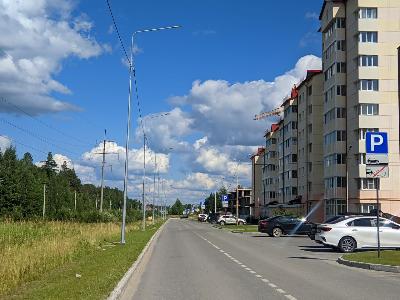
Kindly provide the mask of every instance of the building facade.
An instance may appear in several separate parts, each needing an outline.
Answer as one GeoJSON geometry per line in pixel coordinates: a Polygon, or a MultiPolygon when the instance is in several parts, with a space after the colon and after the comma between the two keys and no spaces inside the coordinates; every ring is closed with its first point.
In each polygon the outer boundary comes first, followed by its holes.
{"type": "Polygon", "coordinates": [[[382,211],[400,215],[400,175],[399,150],[399,73],[400,9],[400,1],[380,0],[365,0],[331,1],[325,0],[320,16],[323,45],[324,98],[324,175],[326,217],[347,211],[354,212],[367,212],[376,207],[376,188],[379,188],[382,211]],[[389,178],[382,178],[377,181],[366,177],[365,156],[365,134],[369,131],[378,131],[389,132],[389,178]]]}

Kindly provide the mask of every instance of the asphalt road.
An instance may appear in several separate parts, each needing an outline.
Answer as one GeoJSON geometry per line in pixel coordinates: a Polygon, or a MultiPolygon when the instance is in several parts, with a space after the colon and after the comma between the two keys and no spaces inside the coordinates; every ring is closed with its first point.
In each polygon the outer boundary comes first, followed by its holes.
{"type": "Polygon", "coordinates": [[[136,276],[134,288],[129,288],[122,299],[230,299],[299,299],[327,299],[331,300],[340,299],[386,299],[400,299],[400,275],[396,274],[356,269],[337,264],[336,260],[341,254],[320,246],[305,237],[284,237],[277,239],[258,234],[240,234],[214,228],[208,224],[185,220],[170,220],[166,225],[141,271],[136,276]]]}

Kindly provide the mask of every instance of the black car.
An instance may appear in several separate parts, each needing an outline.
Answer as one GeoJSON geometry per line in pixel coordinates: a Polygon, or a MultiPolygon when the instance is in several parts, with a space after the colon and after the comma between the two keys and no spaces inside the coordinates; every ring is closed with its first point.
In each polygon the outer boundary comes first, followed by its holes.
{"type": "Polygon", "coordinates": [[[217,224],[218,220],[220,216],[220,214],[218,213],[211,213],[208,215],[207,222],[208,222],[212,224],[217,224]]]}
{"type": "Polygon", "coordinates": [[[295,217],[287,216],[275,216],[264,220],[260,220],[258,226],[258,231],[265,233],[272,237],[279,237],[286,234],[303,234],[308,235],[310,232],[312,227],[312,223],[295,217]]]}

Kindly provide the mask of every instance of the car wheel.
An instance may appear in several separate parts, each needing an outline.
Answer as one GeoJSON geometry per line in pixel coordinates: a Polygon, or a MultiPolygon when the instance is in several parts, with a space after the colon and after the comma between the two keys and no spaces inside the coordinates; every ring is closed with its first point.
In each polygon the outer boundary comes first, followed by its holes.
{"type": "Polygon", "coordinates": [[[240,222],[239,220],[238,225],[244,225],[244,224],[241,220],[240,222]]]}
{"type": "Polygon", "coordinates": [[[280,237],[283,233],[281,228],[277,227],[276,227],[274,228],[273,228],[272,232],[272,236],[275,237],[280,237]]]}
{"type": "Polygon", "coordinates": [[[346,253],[350,253],[354,251],[357,247],[357,244],[355,239],[351,237],[343,237],[339,242],[338,246],[341,252],[346,253]]]}
{"type": "Polygon", "coordinates": [[[225,224],[224,220],[223,222],[222,220],[219,224],[222,226],[226,225],[225,224]]]}

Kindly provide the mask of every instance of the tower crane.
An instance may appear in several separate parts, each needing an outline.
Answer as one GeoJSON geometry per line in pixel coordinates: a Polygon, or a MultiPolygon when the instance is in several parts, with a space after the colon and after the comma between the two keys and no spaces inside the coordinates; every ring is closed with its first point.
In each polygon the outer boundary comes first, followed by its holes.
{"type": "Polygon", "coordinates": [[[279,116],[281,115],[283,111],[283,107],[279,107],[270,111],[261,113],[257,115],[255,115],[254,120],[261,120],[268,117],[275,116],[279,116]]]}

